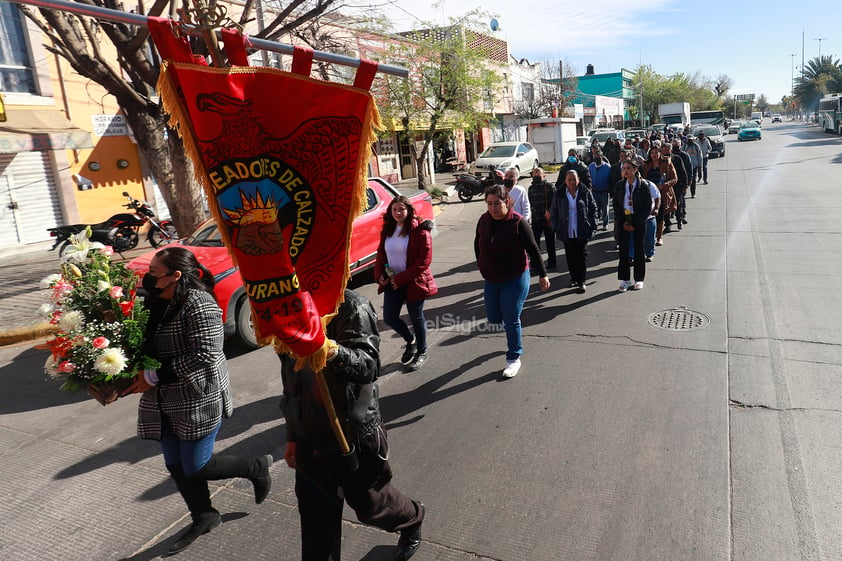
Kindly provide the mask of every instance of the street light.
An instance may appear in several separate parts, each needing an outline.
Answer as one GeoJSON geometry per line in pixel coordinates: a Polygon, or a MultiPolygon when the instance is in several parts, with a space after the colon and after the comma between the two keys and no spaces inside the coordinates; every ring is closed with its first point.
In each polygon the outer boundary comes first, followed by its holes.
{"type": "Polygon", "coordinates": [[[817,38],[813,40],[815,40],[818,41],[819,45],[818,50],[819,64],[821,64],[821,43],[823,40],[827,40],[829,38],[817,38]]]}

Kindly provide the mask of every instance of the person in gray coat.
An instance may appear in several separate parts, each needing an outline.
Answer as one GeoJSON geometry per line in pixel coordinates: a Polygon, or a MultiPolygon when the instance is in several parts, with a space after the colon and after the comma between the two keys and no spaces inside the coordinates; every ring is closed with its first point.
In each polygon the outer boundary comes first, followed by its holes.
{"type": "Polygon", "coordinates": [[[198,262],[192,252],[182,247],[168,246],[151,259],[149,271],[143,278],[143,287],[147,294],[144,303],[150,310],[147,335],[148,352],[162,364],[157,370],[146,370],[136,376],[133,384],[123,394],[141,393],[138,416],[138,434],[140,438],[160,441],[166,466],[190,512],[193,522],[177,539],[169,549],[170,555],[182,551],[199,537],[221,524],[221,515],[211,504],[208,481],[238,477],[248,478],[253,484],[256,503],[261,503],[268,495],[271,485],[269,470],[273,462],[271,454],[248,459],[231,455],[213,455],[213,447],[223,419],[233,413],[227,365],[223,349],[224,336],[221,311],[213,294],[214,279],[209,270],[198,262]]]}

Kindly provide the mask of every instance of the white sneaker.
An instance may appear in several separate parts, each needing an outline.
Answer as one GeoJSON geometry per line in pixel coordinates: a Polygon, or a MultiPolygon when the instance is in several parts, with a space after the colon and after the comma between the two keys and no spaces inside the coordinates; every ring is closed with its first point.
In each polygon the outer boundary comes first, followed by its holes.
{"type": "Polygon", "coordinates": [[[506,366],[502,373],[504,378],[511,378],[516,376],[521,366],[521,359],[516,359],[514,360],[506,360],[506,366]]]}
{"type": "Polygon", "coordinates": [[[642,281],[637,281],[639,282],[635,282],[632,288],[632,290],[639,290],[643,289],[644,285],[644,282],[642,281]]]}
{"type": "Polygon", "coordinates": [[[631,281],[621,281],[621,282],[618,289],[619,292],[626,292],[632,285],[631,281]]]}

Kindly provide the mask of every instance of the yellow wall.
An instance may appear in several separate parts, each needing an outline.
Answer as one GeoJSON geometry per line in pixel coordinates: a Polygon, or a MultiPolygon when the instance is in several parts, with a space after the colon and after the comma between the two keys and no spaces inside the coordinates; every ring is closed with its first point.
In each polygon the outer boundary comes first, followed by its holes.
{"type": "MultiPolygon", "coordinates": [[[[70,174],[78,174],[94,182],[90,190],[80,190],[74,181],[62,181],[61,189],[72,191],[78,213],[76,220],[81,223],[97,223],[105,220],[114,214],[125,211],[120,205],[128,202],[122,194],[125,190],[137,199],[145,199],[143,179],[137,147],[128,136],[110,136],[98,137],[92,133],[93,149],[67,151],[67,159],[70,164],[70,174]],[[119,169],[116,162],[121,158],[129,162],[128,168],[119,169]],[[98,162],[100,167],[98,171],[90,170],[90,162],[98,162]]],[[[48,55],[52,58],[50,72],[57,105],[66,109],[70,119],[77,127],[90,132],[94,130],[91,115],[114,115],[121,113],[116,100],[97,84],[75,73],[67,62],[54,55],[48,55]]],[[[112,44],[105,39],[98,44],[106,61],[115,61],[117,57],[112,44]]]]}

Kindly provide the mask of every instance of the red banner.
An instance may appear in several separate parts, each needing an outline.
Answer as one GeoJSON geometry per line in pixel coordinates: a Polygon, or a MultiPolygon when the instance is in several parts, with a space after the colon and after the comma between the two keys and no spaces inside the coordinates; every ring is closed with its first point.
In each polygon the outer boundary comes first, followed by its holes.
{"type": "MultiPolygon", "coordinates": [[[[239,269],[251,303],[255,328],[261,341],[274,343],[279,350],[291,352],[316,370],[322,368],[326,351],[324,327],[339,305],[348,277],[348,248],[353,220],[362,210],[374,126],[380,126],[378,112],[368,89],[376,67],[373,62],[361,65],[366,75],[358,78],[364,88],[330,83],[308,78],[312,51],[297,49],[292,73],[269,68],[215,68],[189,62],[165,61],[157,87],[172,124],[179,128],[226,243],[239,269]]],[[[170,31],[169,21],[153,37],[170,31]]],[[[244,56],[234,54],[230,60],[244,60],[244,56]]],[[[230,49],[231,33],[226,38],[226,48],[230,49]]],[[[184,53],[169,58],[186,60],[184,53]]]]}

